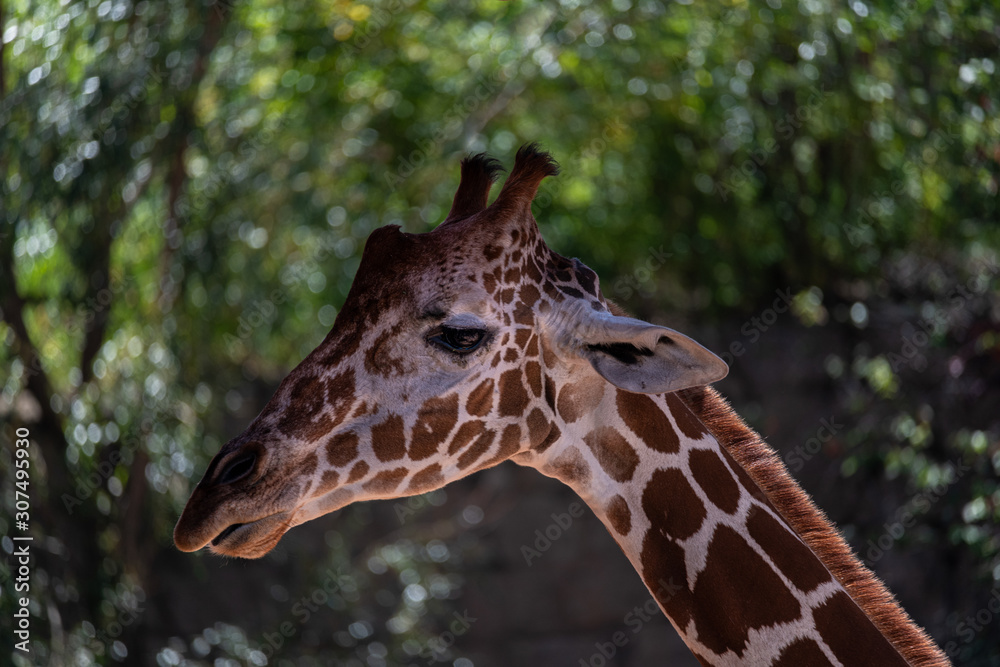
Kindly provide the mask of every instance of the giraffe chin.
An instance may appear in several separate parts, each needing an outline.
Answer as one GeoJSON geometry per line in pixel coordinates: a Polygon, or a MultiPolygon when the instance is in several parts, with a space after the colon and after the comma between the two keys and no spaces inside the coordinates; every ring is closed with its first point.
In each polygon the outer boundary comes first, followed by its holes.
{"type": "Polygon", "coordinates": [[[293,517],[291,512],[280,512],[251,522],[232,524],[216,536],[208,545],[209,550],[216,554],[249,559],[260,558],[272,550],[291,526],[293,517]]]}

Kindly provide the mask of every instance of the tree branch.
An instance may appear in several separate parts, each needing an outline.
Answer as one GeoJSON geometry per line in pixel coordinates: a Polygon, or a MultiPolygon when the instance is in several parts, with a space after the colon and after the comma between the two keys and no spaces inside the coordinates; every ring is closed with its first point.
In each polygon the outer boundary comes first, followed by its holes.
{"type": "Polygon", "coordinates": [[[195,127],[194,100],[198,86],[201,82],[207,69],[209,57],[221,39],[225,25],[231,13],[231,4],[219,3],[213,7],[197,50],[197,55],[192,69],[190,90],[195,92],[184,96],[177,102],[177,114],[172,133],[177,138],[170,157],[170,166],[167,178],[167,206],[168,216],[164,223],[164,242],[160,259],[160,287],[158,301],[161,312],[168,313],[180,291],[180,286],[173,284],[170,274],[175,249],[179,244],[182,233],[180,213],[178,207],[186,179],[186,172],[183,158],[188,146],[188,139],[191,129],[195,127]]]}
{"type": "Polygon", "coordinates": [[[44,369],[41,357],[29,334],[23,317],[24,303],[17,292],[16,279],[13,268],[14,233],[8,233],[0,238],[0,317],[14,332],[14,351],[24,364],[25,386],[38,403],[41,411],[40,425],[48,425],[46,437],[37,440],[49,475],[50,487],[65,488],[67,476],[62,454],[66,446],[62,426],[62,418],[52,407],[52,398],[54,394],[51,383],[44,369]]]}

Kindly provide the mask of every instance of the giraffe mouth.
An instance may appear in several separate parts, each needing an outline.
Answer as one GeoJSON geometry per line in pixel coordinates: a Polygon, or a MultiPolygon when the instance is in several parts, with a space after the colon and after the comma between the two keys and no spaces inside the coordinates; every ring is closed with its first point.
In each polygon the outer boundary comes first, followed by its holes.
{"type": "Polygon", "coordinates": [[[293,515],[289,512],[278,512],[253,521],[230,524],[209,542],[209,549],[216,554],[246,558],[259,558],[275,547],[280,539],[292,524],[293,515]]]}
{"type": "Polygon", "coordinates": [[[213,547],[217,546],[238,529],[247,524],[241,523],[237,523],[232,525],[231,525],[225,529],[217,536],[211,540],[211,544],[213,547]]]}

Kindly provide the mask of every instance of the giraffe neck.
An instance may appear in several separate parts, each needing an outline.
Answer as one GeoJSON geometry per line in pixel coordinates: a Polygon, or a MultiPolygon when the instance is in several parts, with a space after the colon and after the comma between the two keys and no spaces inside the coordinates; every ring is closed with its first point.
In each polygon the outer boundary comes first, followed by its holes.
{"type": "Polygon", "coordinates": [[[564,436],[543,459],[524,462],[571,485],[606,525],[686,644],[703,664],[794,665],[907,665],[907,660],[862,609],[822,557],[801,538],[770,497],[677,394],[650,396],[620,391],[606,384],[560,389],[557,407],[564,436]],[[575,407],[562,405],[563,391],[577,398],[575,407]]]}

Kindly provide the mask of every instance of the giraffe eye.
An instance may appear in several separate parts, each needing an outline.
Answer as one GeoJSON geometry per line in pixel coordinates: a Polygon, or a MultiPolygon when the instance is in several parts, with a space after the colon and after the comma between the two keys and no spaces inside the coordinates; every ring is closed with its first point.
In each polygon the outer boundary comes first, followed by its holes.
{"type": "Polygon", "coordinates": [[[481,329],[461,328],[446,327],[442,326],[428,337],[429,341],[451,352],[464,355],[472,352],[479,348],[485,340],[487,332],[481,329]]]}
{"type": "Polygon", "coordinates": [[[244,477],[252,471],[257,458],[255,453],[247,453],[230,462],[219,477],[217,484],[222,485],[232,483],[244,477]]]}

